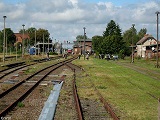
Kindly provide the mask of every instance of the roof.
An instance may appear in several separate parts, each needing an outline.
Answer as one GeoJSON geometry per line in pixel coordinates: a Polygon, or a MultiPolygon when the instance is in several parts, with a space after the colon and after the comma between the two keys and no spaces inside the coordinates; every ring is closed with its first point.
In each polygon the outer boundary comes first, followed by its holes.
{"type": "Polygon", "coordinates": [[[149,39],[153,39],[157,40],[151,35],[147,35],[149,34],[146,35],[135,44],[139,45],[142,44],[148,40],[149,39]]]}

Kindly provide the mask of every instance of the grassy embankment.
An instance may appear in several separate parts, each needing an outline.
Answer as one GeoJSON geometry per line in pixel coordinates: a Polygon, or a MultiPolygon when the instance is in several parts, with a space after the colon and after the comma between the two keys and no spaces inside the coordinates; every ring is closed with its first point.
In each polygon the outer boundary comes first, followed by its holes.
{"type": "MultiPolygon", "coordinates": [[[[82,78],[81,76],[77,77],[77,84],[78,88],[80,88],[78,92],[80,97],[88,99],[97,99],[98,101],[98,98],[95,94],[94,90],[91,86],[91,82],[93,82],[98,90],[99,90],[104,97],[115,109],[116,113],[120,116],[121,116],[121,119],[130,120],[157,120],[158,112],[158,99],[153,98],[150,94],[151,94],[158,98],[160,97],[160,80],[156,80],[148,74],[144,74],[118,64],[116,63],[120,63],[131,64],[128,60],[113,61],[109,61],[91,58],[87,61],[82,58],[79,60],[74,61],[75,64],[80,65],[85,69],[86,73],[81,73],[82,78]]],[[[135,61],[134,65],[141,66],[141,68],[146,68],[153,71],[160,72],[160,69],[154,68],[154,63],[150,61],[138,60],[139,61],[135,61]]]]}

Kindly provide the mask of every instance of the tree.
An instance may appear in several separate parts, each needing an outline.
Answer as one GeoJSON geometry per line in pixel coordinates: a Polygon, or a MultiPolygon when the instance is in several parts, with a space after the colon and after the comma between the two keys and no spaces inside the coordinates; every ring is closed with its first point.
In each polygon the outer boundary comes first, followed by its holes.
{"type": "Polygon", "coordinates": [[[119,54],[120,50],[125,49],[124,43],[121,36],[113,35],[111,36],[105,37],[103,41],[102,47],[103,53],[114,54],[119,54]]]}
{"type": "MultiPolygon", "coordinates": [[[[49,38],[50,34],[48,31],[49,30],[47,30],[40,28],[37,30],[36,28],[32,27],[30,28],[29,28],[26,30],[24,30],[24,33],[29,35],[30,38],[29,43],[30,41],[30,45],[34,45],[35,43],[35,30],[36,32],[36,42],[43,42],[43,34],[44,36],[44,42],[47,42],[48,44],[48,39],[51,39],[49,38]]],[[[22,29],[18,32],[21,33],[23,34],[23,29],[22,29]]]]}
{"type": "MultiPolygon", "coordinates": [[[[6,41],[7,45],[6,43],[7,48],[12,49],[13,51],[14,47],[14,43],[16,42],[16,35],[15,37],[13,30],[12,32],[11,28],[6,28],[5,31],[6,41]]],[[[2,30],[2,39],[4,39],[4,36],[3,38],[4,34],[4,30],[2,30]]]]}
{"type": "MultiPolygon", "coordinates": [[[[77,41],[80,40],[84,39],[84,35],[78,35],[76,38],[77,41]]],[[[85,33],[85,39],[89,38],[87,37],[85,33]]]]}
{"type": "Polygon", "coordinates": [[[104,36],[102,47],[101,45],[102,49],[102,51],[105,55],[105,53],[113,54],[117,54],[121,51],[120,50],[124,48],[124,43],[122,37],[121,30],[118,24],[117,26],[116,23],[112,20],[107,24],[106,31],[103,32],[103,38],[104,36]]]}
{"type": "Polygon", "coordinates": [[[92,39],[92,45],[93,49],[97,54],[101,54],[102,52],[102,48],[101,48],[103,41],[103,37],[101,36],[93,36],[92,39]]]}
{"type": "Polygon", "coordinates": [[[147,29],[145,28],[141,29],[140,30],[138,33],[138,38],[139,40],[144,37],[144,36],[147,32],[147,29]]]}
{"type": "Polygon", "coordinates": [[[144,36],[147,32],[147,29],[145,28],[141,29],[138,33],[137,35],[137,31],[135,27],[133,28],[132,26],[130,29],[126,30],[123,34],[123,39],[125,43],[127,48],[126,49],[127,56],[128,55],[132,54],[131,53],[131,49],[128,47],[131,46],[132,42],[133,39],[133,45],[137,45],[136,44],[140,39],[144,37],[144,36]]]}
{"type": "MultiPolygon", "coordinates": [[[[23,29],[21,29],[20,28],[19,33],[23,34],[23,29]]],[[[26,33],[26,29],[24,29],[24,33],[26,33]]]]}
{"type": "Polygon", "coordinates": [[[116,25],[115,21],[111,20],[108,24],[105,31],[103,33],[103,37],[106,37],[110,35],[112,36],[113,35],[121,36],[121,30],[119,26],[120,25],[116,25]]]}
{"type": "Polygon", "coordinates": [[[50,34],[48,31],[49,30],[47,30],[40,28],[36,31],[36,34],[37,42],[43,42],[43,35],[44,37],[44,42],[47,42],[48,44],[48,41],[50,34]]]}
{"type": "Polygon", "coordinates": [[[3,34],[1,30],[0,32],[0,52],[4,51],[3,50],[3,34]]]}
{"type": "Polygon", "coordinates": [[[29,42],[30,40],[30,45],[34,45],[35,43],[35,32],[37,31],[36,28],[32,27],[30,29],[29,27],[26,31],[26,34],[27,32],[30,38],[30,39],[29,42]]]}

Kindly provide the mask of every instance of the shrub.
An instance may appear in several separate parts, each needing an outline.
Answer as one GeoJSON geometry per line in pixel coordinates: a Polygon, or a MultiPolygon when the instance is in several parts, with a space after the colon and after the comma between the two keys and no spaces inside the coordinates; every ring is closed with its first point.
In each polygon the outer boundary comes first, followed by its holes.
{"type": "Polygon", "coordinates": [[[24,103],[20,102],[18,102],[18,107],[24,107],[25,106],[24,103]]]}
{"type": "Polygon", "coordinates": [[[49,55],[58,55],[58,53],[52,52],[50,52],[49,55]]]}

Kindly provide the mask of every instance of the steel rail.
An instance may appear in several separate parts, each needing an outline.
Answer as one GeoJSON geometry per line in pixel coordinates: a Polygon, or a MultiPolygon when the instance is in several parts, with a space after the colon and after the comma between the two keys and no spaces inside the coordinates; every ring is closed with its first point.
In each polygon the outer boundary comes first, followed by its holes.
{"type": "MultiPolygon", "coordinates": [[[[78,119],[80,120],[84,120],[83,111],[82,113],[82,108],[79,97],[77,92],[76,79],[75,69],[69,65],[67,64],[68,67],[71,68],[71,69],[74,73],[73,77],[74,75],[73,84],[73,93],[75,102],[75,106],[77,110],[78,115],[78,119]]],[[[72,65],[73,65],[73,64],[72,63],[72,65]]],[[[77,67],[77,66],[76,65],[76,67],[77,67]]]]}
{"type": "MultiPolygon", "coordinates": [[[[65,64],[63,63],[66,62],[70,60],[72,60],[72,58],[67,60],[54,64],[42,69],[42,70],[39,71],[31,75],[25,79],[19,82],[13,86],[2,93],[0,94],[0,98],[4,97],[4,96],[16,88],[22,84],[26,81],[27,81],[37,74],[41,72],[41,71],[45,71],[44,70],[59,64],[61,63],[65,64]]],[[[75,59],[74,57],[73,59],[75,59]]]]}
{"type": "MultiPolygon", "coordinates": [[[[44,62],[46,62],[46,59],[42,59],[38,60],[34,60],[31,62],[35,62],[37,63],[33,63],[28,65],[24,64],[25,65],[20,67],[18,66],[21,66],[19,65],[21,64],[17,63],[18,64],[13,67],[10,67],[4,70],[1,70],[0,72],[3,72],[10,69],[15,68],[16,68],[8,72],[1,76],[0,75],[0,79],[1,79],[7,75],[11,74],[13,71],[16,71],[29,66],[39,63],[44,62]],[[17,68],[16,67],[19,67],[19,68],[17,68]]],[[[54,60],[61,57],[58,57],[60,56],[52,58],[52,60],[54,60]]]]}
{"type": "Polygon", "coordinates": [[[110,105],[103,97],[100,93],[96,88],[95,86],[95,89],[99,97],[100,101],[104,104],[104,108],[110,113],[111,117],[115,120],[120,120],[120,119],[116,114],[110,105]]]}
{"type": "MultiPolygon", "coordinates": [[[[18,63],[13,63],[5,65],[7,68],[2,70],[0,70],[0,72],[3,72],[12,68],[18,67],[22,65],[26,65],[25,62],[16,62],[18,63]]],[[[30,62],[37,62],[35,64],[39,62],[46,62],[47,59],[45,58],[43,59],[39,59],[33,60],[30,62]]],[[[54,60],[59,58],[63,56],[57,56],[55,57],[51,57],[50,61],[51,60],[54,60]]],[[[33,64],[34,64],[35,63],[33,63],[33,64]]]]}
{"type": "MultiPolygon", "coordinates": [[[[56,65],[58,66],[48,72],[40,79],[29,89],[21,96],[15,101],[10,105],[3,110],[0,114],[0,117],[3,117],[17,105],[18,103],[19,102],[23,100],[36,88],[43,79],[53,71],[67,63],[72,61],[76,58],[73,58],[69,59],[65,61],[60,62],[56,64],[55,64],[43,69],[44,70],[41,70],[27,78],[26,80],[29,80],[31,78],[37,74],[49,68],[56,65]]],[[[20,85],[25,82],[25,80],[23,81],[22,81],[20,85]]]]}
{"type": "MultiPolygon", "coordinates": [[[[120,119],[116,114],[113,109],[110,105],[103,97],[101,94],[96,88],[93,82],[91,82],[92,85],[97,93],[97,95],[98,95],[100,100],[104,105],[104,107],[106,110],[111,116],[114,120],[120,120],[120,119]]],[[[85,71],[84,68],[83,71],[85,71]]]]}

